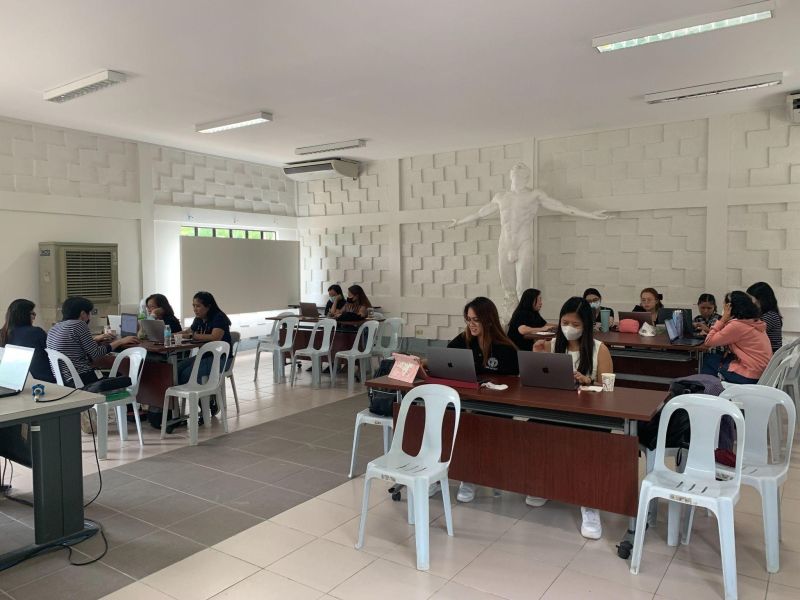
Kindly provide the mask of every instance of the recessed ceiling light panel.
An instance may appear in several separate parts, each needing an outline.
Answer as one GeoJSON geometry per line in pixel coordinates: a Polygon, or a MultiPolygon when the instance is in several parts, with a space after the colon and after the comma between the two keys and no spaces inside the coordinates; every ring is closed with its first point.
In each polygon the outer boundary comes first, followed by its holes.
{"type": "Polygon", "coordinates": [[[300,147],[295,149],[295,154],[302,155],[326,152],[366,146],[366,141],[363,139],[357,139],[345,141],[305,147],[300,147]]]}
{"type": "Polygon", "coordinates": [[[689,87],[656,93],[646,94],[644,98],[647,103],[654,104],[687,99],[718,95],[726,93],[755,89],[782,84],[782,73],[772,73],[772,74],[689,87]]]}
{"type": "Polygon", "coordinates": [[[271,113],[260,111],[259,112],[199,124],[196,125],[196,131],[200,133],[214,133],[269,122],[273,120],[271,113]]]}
{"type": "Polygon", "coordinates": [[[62,103],[125,81],[127,76],[121,72],[109,70],[104,70],[94,74],[70,83],[44,92],[43,97],[44,100],[58,103],[62,103]]]}
{"type": "Polygon", "coordinates": [[[688,36],[747,24],[773,18],[774,0],[767,0],[722,11],[675,20],[605,36],[597,37],[592,40],[592,45],[601,53],[646,45],[652,43],[676,39],[688,36]]]}

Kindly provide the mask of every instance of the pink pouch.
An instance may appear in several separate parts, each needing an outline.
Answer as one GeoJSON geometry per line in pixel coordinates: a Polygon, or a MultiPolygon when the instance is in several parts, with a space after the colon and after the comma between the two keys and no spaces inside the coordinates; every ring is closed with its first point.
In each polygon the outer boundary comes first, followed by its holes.
{"type": "Polygon", "coordinates": [[[634,319],[622,319],[618,325],[618,331],[621,333],[638,333],[640,325],[638,321],[634,319]]]}

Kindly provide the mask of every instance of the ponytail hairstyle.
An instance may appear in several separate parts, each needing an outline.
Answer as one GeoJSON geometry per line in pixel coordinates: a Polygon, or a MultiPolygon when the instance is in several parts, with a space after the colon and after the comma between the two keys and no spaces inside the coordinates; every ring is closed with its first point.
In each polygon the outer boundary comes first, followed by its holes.
{"type": "Polygon", "coordinates": [[[706,302],[713,304],[715,314],[718,310],[716,300],[714,295],[710,293],[704,293],[699,296],[697,301],[697,305],[706,302]]]}

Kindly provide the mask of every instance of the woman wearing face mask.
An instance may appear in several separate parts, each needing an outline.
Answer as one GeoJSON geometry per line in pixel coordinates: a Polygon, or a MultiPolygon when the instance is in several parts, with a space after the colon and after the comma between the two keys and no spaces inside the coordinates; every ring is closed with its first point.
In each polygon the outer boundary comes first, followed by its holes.
{"type": "Polygon", "coordinates": [[[331,309],[331,317],[336,318],[348,313],[355,314],[363,319],[367,319],[368,310],[372,305],[363,289],[360,285],[353,285],[348,288],[348,293],[346,303],[339,309],[331,309]]]}
{"type": "Polygon", "coordinates": [[[327,289],[329,297],[325,307],[324,316],[329,316],[332,311],[341,309],[345,303],[344,295],[341,286],[337,284],[333,284],[327,289]]]}
{"type": "MultiPolygon", "coordinates": [[[[477,374],[496,374],[517,375],[519,371],[516,346],[503,331],[496,306],[488,297],[476,297],[464,307],[465,330],[448,343],[448,348],[471,349],[477,374]]],[[[475,496],[475,485],[467,482],[461,482],[456,499],[461,502],[471,502],[475,496]]]]}
{"type": "Polygon", "coordinates": [[[542,306],[542,295],[538,289],[528,289],[523,293],[519,303],[508,324],[508,338],[521,350],[530,351],[539,333],[553,331],[555,326],[549,325],[540,314],[542,306]]]}
{"type": "MultiPolygon", "coordinates": [[[[591,385],[599,381],[602,373],[613,373],[613,364],[609,350],[603,343],[593,338],[593,314],[590,305],[583,298],[572,297],[561,307],[559,327],[555,340],[538,342],[535,349],[560,353],[567,353],[572,357],[575,380],[581,385],[591,385]]],[[[582,516],[581,535],[589,539],[599,539],[602,535],[602,527],[599,511],[593,508],[581,507],[582,516]]],[[[525,502],[532,506],[542,506],[547,500],[540,498],[528,497],[525,502]]]]}
{"type": "Polygon", "coordinates": [[[640,293],[640,304],[633,308],[633,312],[649,312],[652,318],[651,322],[656,325],[658,318],[658,311],[664,307],[662,301],[664,296],[652,287],[644,288],[640,293]]]}
{"type": "Polygon", "coordinates": [[[614,310],[601,305],[602,297],[599,291],[595,288],[587,288],[583,294],[583,299],[588,302],[593,312],[594,322],[599,324],[601,320],[600,310],[606,310],[610,311],[609,321],[609,325],[614,325],[614,310]]]}

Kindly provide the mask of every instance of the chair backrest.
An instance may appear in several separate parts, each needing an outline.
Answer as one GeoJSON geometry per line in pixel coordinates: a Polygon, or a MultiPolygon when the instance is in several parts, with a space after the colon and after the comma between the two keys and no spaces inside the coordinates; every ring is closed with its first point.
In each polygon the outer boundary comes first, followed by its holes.
{"type": "Polygon", "coordinates": [[[273,340],[276,346],[283,350],[288,350],[293,347],[296,333],[299,325],[299,318],[294,315],[284,317],[277,321],[277,326],[273,333],[273,340]],[[280,331],[285,327],[286,329],[283,345],[279,343],[280,331]]]}
{"type": "MultiPolygon", "coordinates": [[[[725,389],[720,396],[735,403],[743,412],[747,434],[744,449],[744,461],[749,465],[769,465],[768,433],[769,423],[773,411],[782,406],[786,410],[789,435],[780,437],[786,437],[785,447],[781,449],[785,467],[787,470],[791,453],[796,421],[796,408],[791,398],[784,391],[767,386],[754,384],[744,384],[725,389]]],[[[743,448],[740,443],[737,448],[743,448]]],[[[772,441],[777,444],[777,439],[772,441]]]]}
{"type": "Polygon", "coordinates": [[[774,387],[780,387],[788,371],[795,366],[800,358],[800,337],[792,342],[781,346],[773,355],[764,371],[759,379],[758,384],[774,387]]]}
{"type": "Polygon", "coordinates": [[[198,380],[198,375],[200,364],[205,355],[210,354],[213,356],[211,370],[205,385],[210,388],[215,388],[219,387],[221,372],[230,351],[230,346],[227,342],[221,341],[208,342],[201,346],[194,361],[189,381],[189,383],[200,383],[198,380]]]}
{"type": "Polygon", "coordinates": [[[285,311],[278,314],[273,321],[272,329],[269,335],[270,335],[272,341],[275,345],[279,345],[279,334],[280,330],[281,320],[287,317],[296,316],[293,312],[289,311],[285,311]]]}
{"type": "Polygon", "coordinates": [[[4,353],[4,347],[0,346],[0,358],[1,360],[4,353]]]}
{"type": "Polygon", "coordinates": [[[128,376],[130,377],[132,385],[126,389],[134,397],[137,395],[147,353],[146,349],[141,347],[132,347],[124,350],[117,355],[112,365],[109,377],[116,377],[120,366],[125,359],[129,359],[129,363],[128,376]]]}
{"type": "Polygon", "coordinates": [[[355,337],[354,343],[351,349],[354,352],[361,352],[365,354],[369,354],[372,352],[376,337],[380,324],[378,321],[371,320],[373,321],[366,321],[360,325],[355,337]],[[362,337],[364,337],[364,345],[363,349],[359,350],[362,337]]]}
{"type": "Polygon", "coordinates": [[[58,385],[65,385],[62,369],[62,365],[70,375],[74,387],[81,389],[84,385],[80,376],[71,360],[64,354],[53,349],[47,348],[46,350],[51,369],[58,385]]]}
{"type": "Polygon", "coordinates": [[[395,352],[399,350],[402,327],[405,323],[404,319],[397,317],[393,317],[382,322],[379,331],[378,337],[375,343],[375,349],[388,352],[395,352]],[[387,343],[384,347],[383,342],[384,338],[389,338],[387,343]]]}
{"type": "Polygon", "coordinates": [[[230,332],[231,339],[230,356],[230,360],[228,363],[228,367],[225,371],[225,375],[228,376],[233,370],[235,363],[236,358],[241,340],[241,336],[240,332],[234,331],[230,332]]]}
{"type": "Polygon", "coordinates": [[[460,397],[456,390],[446,386],[435,384],[425,384],[417,387],[405,395],[401,404],[389,454],[399,457],[407,455],[402,448],[405,423],[412,401],[419,400],[424,401],[425,421],[423,437],[418,457],[432,463],[440,463],[442,451],[442,424],[447,407],[452,404],[455,411],[455,419],[451,446],[448,460],[444,463],[449,465],[452,455],[460,420],[460,397]]]}
{"type": "Polygon", "coordinates": [[[308,345],[306,346],[306,350],[313,350],[325,352],[329,351],[331,347],[337,324],[336,320],[327,318],[323,318],[316,322],[310,334],[308,345]],[[315,345],[317,333],[320,329],[323,331],[322,339],[318,348],[315,345]]]}
{"type": "MultiPolygon", "coordinates": [[[[745,447],[746,440],[744,418],[741,411],[732,403],[718,397],[704,394],[686,394],[674,397],[665,405],[660,418],[657,441],[654,472],[670,470],[665,463],[665,451],[667,431],[671,415],[678,409],[684,409],[688,414],[691,430],[691,441],[683,472],[688,477],[715,482],[716,474],[715,450],[717,445],[717,432],[722,416],[727,415],[733,419],[736,429],[738,447],[745,447]]],[[[736,485],[740,485],[743,453],[737,452],[733,479],[736,485]]]]}

